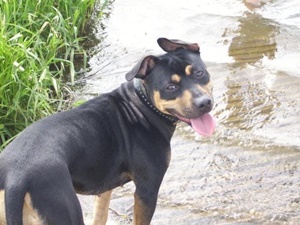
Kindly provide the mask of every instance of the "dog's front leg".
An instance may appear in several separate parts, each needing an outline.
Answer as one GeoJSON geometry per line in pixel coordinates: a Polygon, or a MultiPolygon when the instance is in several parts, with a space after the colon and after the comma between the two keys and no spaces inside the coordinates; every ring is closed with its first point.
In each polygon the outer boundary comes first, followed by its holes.
{"type": "Polygon", "coordinates": [[[112,190],[109,190],[97,196],[96,195],[94,206],[94,212],[92,225],[105,225],[107,221],[108,213],[108,212],[110,201],[112,190]]]}
{"type": "Polygon", "coordinates": [[[134,181],[136,188],[134,195],[134,212],[133,225],[149,225],[153,216],[156,207],[159,189],[162,181],[163,177],[165,171],[152,171],[151,173],[147,173],[147,175],[135,177],[136,178],[134,181]]]}
{"type": "Polygon", "coordinates": [[[140,193],[136,190],[134,197],[134,213],[133,224],[136,225],[149,225],[150,223],[156,207],[157,197],[157,193],[140,193]]]}

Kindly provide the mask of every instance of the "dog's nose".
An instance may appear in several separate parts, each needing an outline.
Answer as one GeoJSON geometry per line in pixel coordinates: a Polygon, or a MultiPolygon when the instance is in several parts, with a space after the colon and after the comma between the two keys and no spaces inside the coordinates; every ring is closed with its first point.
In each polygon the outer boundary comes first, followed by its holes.
{"type": "Polygon", "coordinates": [[[198,108],[201,112],[206,113],[210,111],[211,111],[212,107],[212,102],[211,98],[210,98],[207,96],[202,96],[196,100],[196,104],[198,108]]]}

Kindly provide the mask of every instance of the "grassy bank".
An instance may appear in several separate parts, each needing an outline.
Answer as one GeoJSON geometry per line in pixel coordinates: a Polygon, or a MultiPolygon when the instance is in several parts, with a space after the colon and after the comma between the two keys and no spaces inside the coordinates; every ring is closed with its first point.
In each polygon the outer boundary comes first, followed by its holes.
{"type": "MultiPolygon", "coordinates": [[[[92,13],[96,0],[45,0],[41,1],[23,0],[0,0],[0,117],[0,150],[19,132],[31,123],[58,110],[62,107],[68,93],[65,85],[67,81],[73,84],[76,73],[74,65],[74,60],[78,55],[85,56],[85,53],[80,44],[83,40],[82,36],[85,25],[92,13]]],[[[85,57],[81,57],[85,63],[85,57]]],[[[106,2],[99,4],[106,4],[106,2]]]]}

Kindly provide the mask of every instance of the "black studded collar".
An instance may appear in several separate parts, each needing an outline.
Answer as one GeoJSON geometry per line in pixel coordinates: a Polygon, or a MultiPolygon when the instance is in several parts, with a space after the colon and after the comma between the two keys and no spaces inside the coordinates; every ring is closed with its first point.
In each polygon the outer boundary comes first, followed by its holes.
{"type": "Polygon", "coordinates": [[[174,123],[178,121],[178,119],[174,117],[168,115],[161,112],[154,106],[150,103],[145,94],[144,89],[142,86],[141,81],[142,80],[138,79],[135,78],[133,82],[134,82],[134,87],[136,92],[138,96],[144,104],[145,105],[154,112],[161,117],[169,122],[174,123]]]}

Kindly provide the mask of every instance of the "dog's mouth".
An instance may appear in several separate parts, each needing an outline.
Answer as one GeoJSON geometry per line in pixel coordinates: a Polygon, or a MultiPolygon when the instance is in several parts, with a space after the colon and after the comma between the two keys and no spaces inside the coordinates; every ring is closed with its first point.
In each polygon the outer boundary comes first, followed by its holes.
{"type": "Polygon", "coordinates": [[[201,135],[206,136],[206,137],[211,136],[214,132],[216,125],[215,119],[208,113],[206,113],[196,118],[188,118],[182,117],[177,114],[174,115],[180,120],[184,122],[189,124],[195,131],[201,135]]]}

